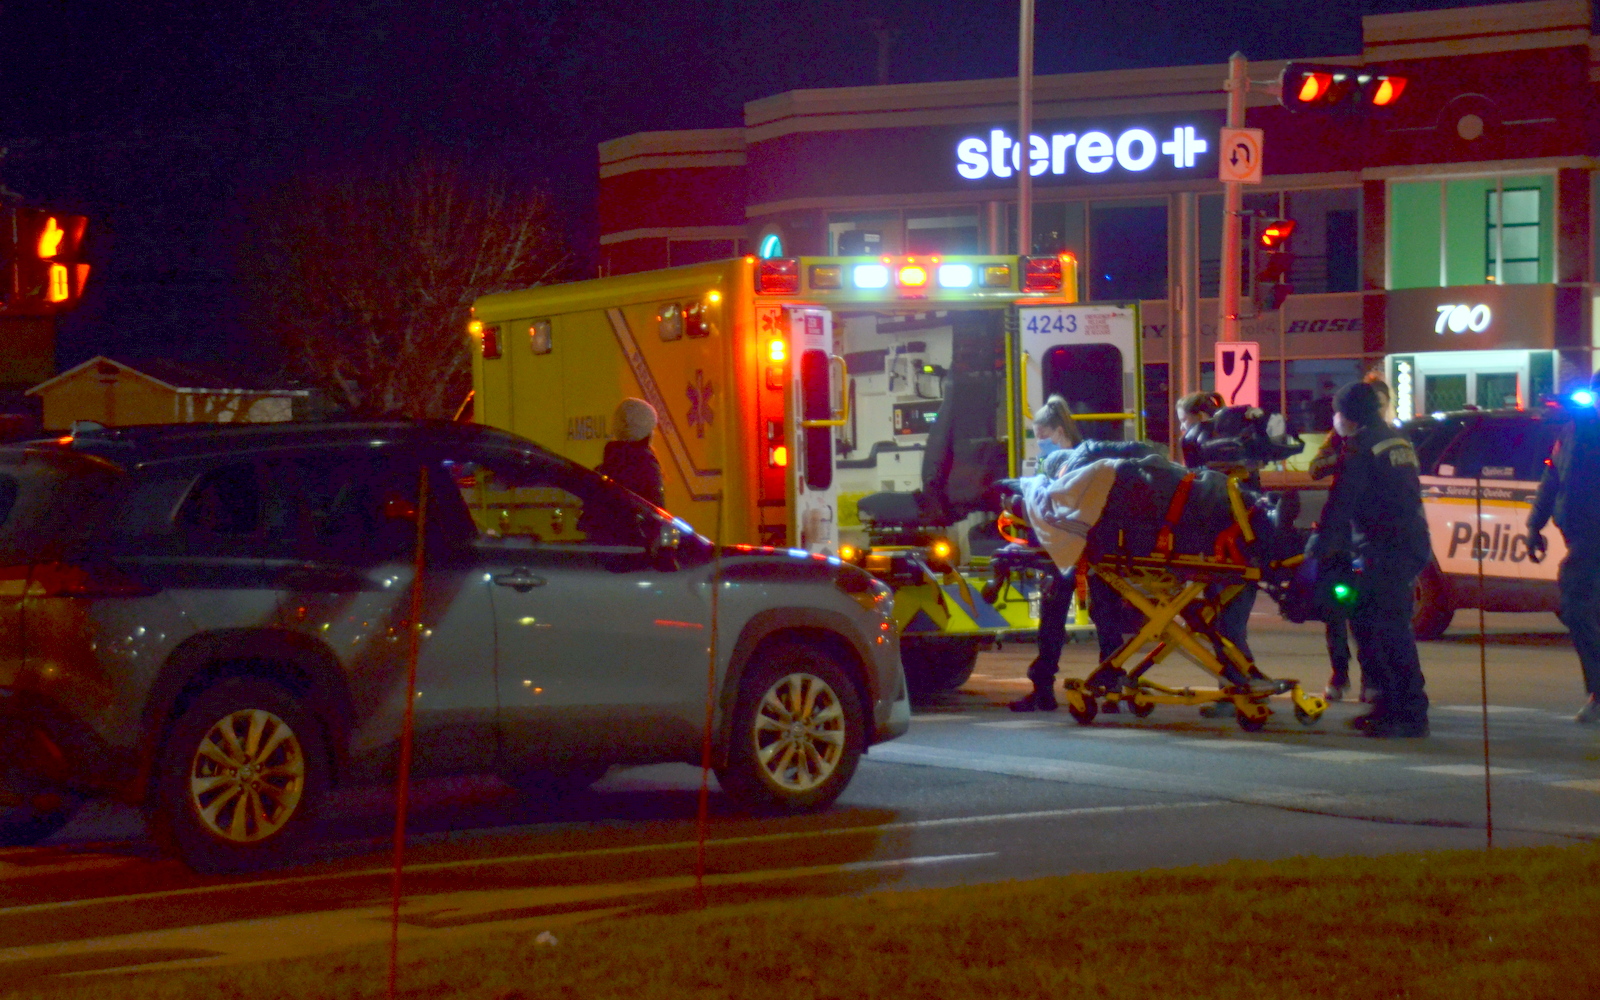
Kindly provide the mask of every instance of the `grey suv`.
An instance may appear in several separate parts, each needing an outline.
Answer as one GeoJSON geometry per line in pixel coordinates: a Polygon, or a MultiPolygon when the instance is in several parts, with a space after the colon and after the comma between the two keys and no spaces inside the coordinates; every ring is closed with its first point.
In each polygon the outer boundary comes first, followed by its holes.
{"type": "Polygon", "coordinates": [[[60,827],[83,797],[109,796],[150,805],[157,830],[198,870],[229,870],[271,863],[301,839],[330,787],[393,779],[406,703],[414,710],[415,774],[494,773],[542,795],[588,785],[612,765],[701,760],[709,713],[712,761],[724,789],[753,809],[791,811],[823,808],[843,790],[867,746],[903,734],[910,722],[889,590],[859,569],[800,552],[716,547],[683,524],[605,479],[512,435],[466,424],[374,423],[130,427],[0,448],[0,844],[37,841],[60,827]],[[414,691],[405,681],[412,644],[418,648],[414,691]]]}

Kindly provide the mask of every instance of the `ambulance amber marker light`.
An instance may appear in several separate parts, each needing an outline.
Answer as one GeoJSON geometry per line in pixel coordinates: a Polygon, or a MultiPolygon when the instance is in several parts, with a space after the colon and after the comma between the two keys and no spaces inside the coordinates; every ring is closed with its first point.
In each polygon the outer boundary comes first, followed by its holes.
{"type": "Polygon", "coordinates": [[[769,360],[774,363],[781,363],[785,361],[787,352],[786,343],[782,338],[775,338],[769,341],[768,350],[769,360]]]}
{"type": "Polygon", "coordinates": [[[779,468],[787,467],[788,463],[788,455],[786,446],[779,445],[769,450],[769,465],[779,468]]]}
{"type": "Polygon", "coordinates": [[[474,337],[482,337],[483,329],[484,324],[478,320],[473,320],[468,322],[468,334],[474,337]]]}

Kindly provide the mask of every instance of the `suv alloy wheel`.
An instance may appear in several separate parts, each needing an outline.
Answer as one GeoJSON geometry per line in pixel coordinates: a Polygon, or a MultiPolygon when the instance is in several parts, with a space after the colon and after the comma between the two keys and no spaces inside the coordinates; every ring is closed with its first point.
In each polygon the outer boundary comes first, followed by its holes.
{"type": "Polygon", "coordinates": [[[181,857],[198,872],[247,871],[279,861],[304,835],[328,782],[327,754],[318,725],[289,692],[270,682],[250,676],[225,679],[198,697],[173,727],[161,755],[158,789],[160,816],[181,857]]]}
{"type": "Polygon", "coordinates": [[[725,790],[750,808],[776,812],[802,812],[821,808],[833,802],[850,781],[863,750],[865,723],[856,690],[844,670],[826,652],[804,644],[785,644],[760,653],[743,679],[735,711],[727,766],[716,773],[725,790]]]}

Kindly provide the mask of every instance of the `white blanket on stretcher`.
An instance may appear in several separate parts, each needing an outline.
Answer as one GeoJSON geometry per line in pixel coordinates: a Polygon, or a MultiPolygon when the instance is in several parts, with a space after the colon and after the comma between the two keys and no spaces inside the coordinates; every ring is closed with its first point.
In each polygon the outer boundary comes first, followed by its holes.
{"type": "Polygon", "coordinates": [[[1030,524],[1042,546],[1060,570],[1065,571],[1076,564],[1083,552],[1088,534],[1101,517],[1110,491],[1115,481],[1117,460],[1104,458],[1054,479],[1042,476],[1029,477],[1020,482],[1030,524]]]}

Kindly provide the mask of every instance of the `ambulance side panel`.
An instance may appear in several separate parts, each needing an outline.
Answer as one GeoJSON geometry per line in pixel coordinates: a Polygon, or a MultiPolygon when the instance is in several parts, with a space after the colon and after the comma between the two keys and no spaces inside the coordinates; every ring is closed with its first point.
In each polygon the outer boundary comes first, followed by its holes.
{"type": "Polygon", "coordinates": [[[741,412],[742,393],[735,373],[749,372],[749,364],[739,364],[742,326],[728,292],[750,282],[746,262],[731,261],[484,296],[474,305],[477,319],[500,325],[501,359],[474,358],[479,421],[520,434],[590,469],[601,463],[617,403],[631,395],[654,405],[660,420],[651,446],[662,467],[667,508],[709,537],[745,542],[752,533],[747,509],[719,509],[725,475],[747,475],[751,414],[741,412]],[[688,308],[698,304],[704,323],[685,323],[688,308]],[[550,333],[546,344],[532,334],[541,323],[550,333]]]}

